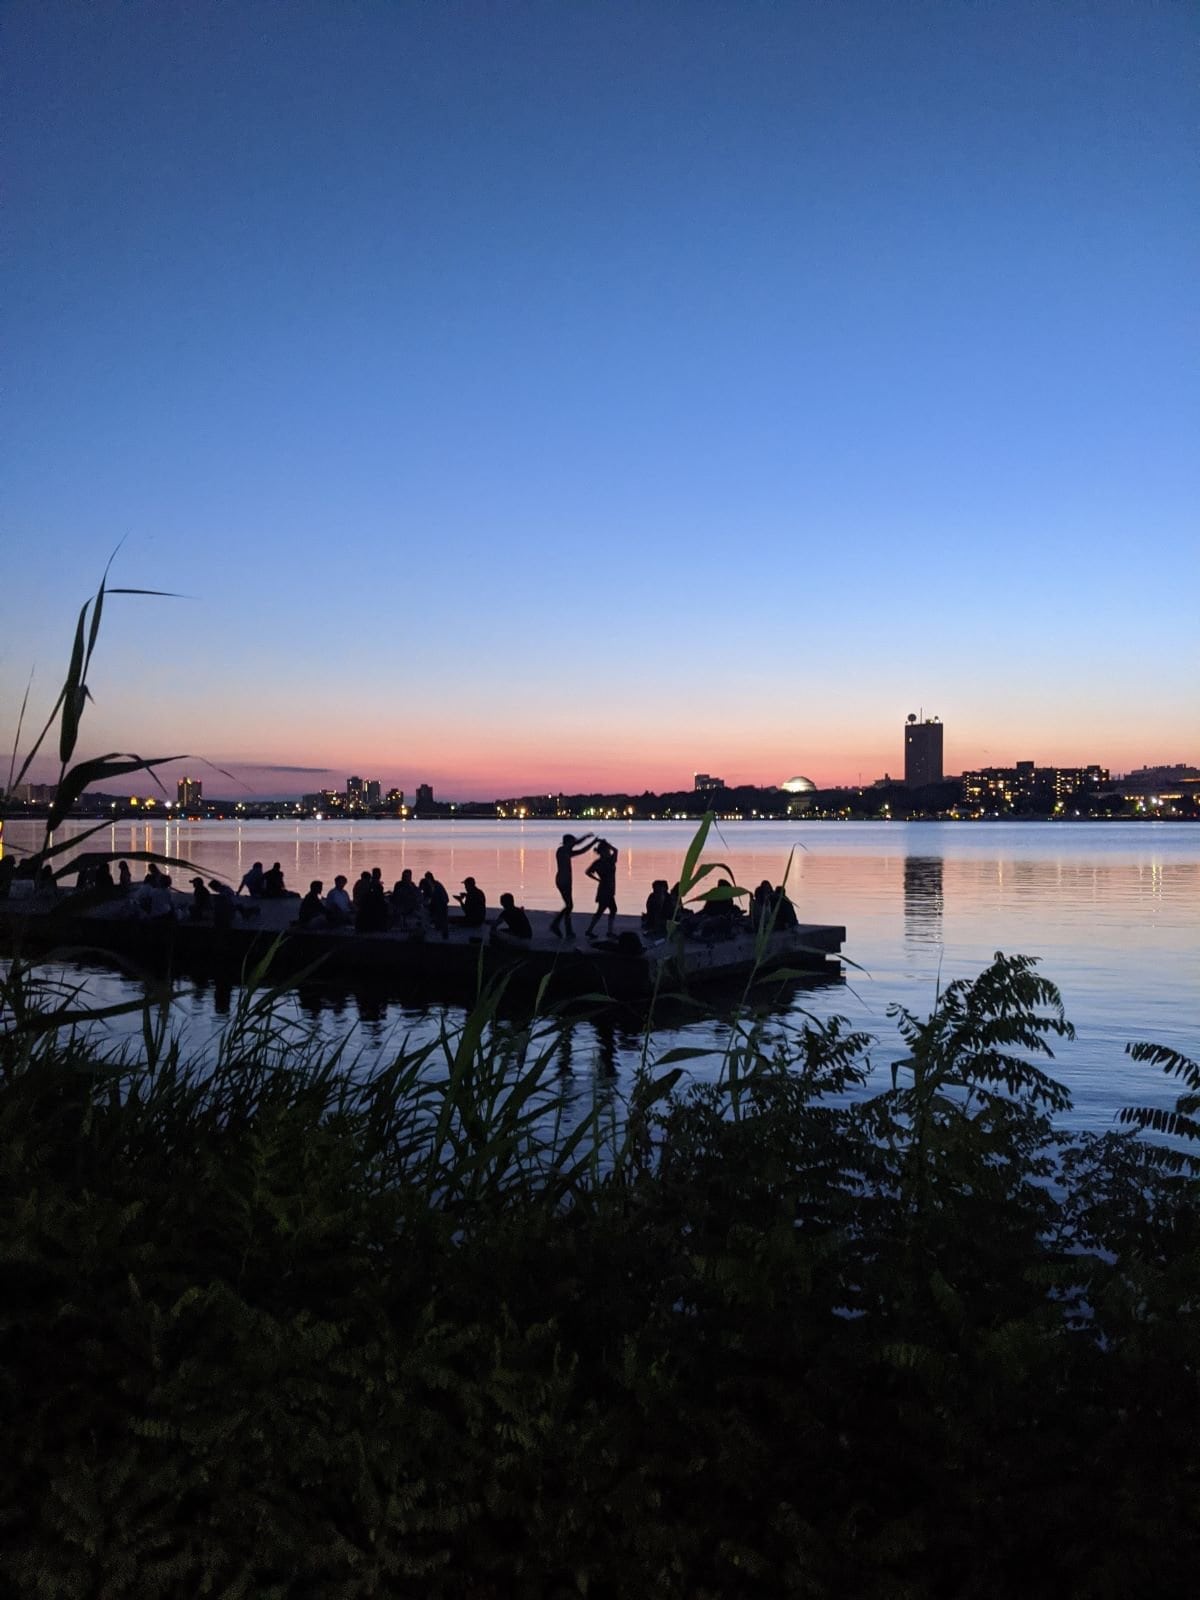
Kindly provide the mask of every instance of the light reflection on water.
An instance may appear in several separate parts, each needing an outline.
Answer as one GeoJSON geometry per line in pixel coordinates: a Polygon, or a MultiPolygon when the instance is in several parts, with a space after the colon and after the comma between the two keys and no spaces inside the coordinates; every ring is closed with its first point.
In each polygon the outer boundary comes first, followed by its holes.
{"type": "MultiPolygon", "coordinates": [[[[1200,1049],[1196,996],[1200,988],[1200,829],[1184,824],[726,824],[711,836],[706,858],[728,862],[739,883],[779,882],[794,848],[787,882],[802,920],[846,925],[847,986],[801,992],[794,1002],[822,1018],[838,1011],[879,1038],[878,1070],[899,1053],[885,1007],[894,1000],[920,1012],[932,1005],[939,984],[977,972],[997,950],[1038,955],[1045,975],[1058,984],[1079,1038],[1056,1049],[1056,1070],[1073,1090],[1078,1125],[1107,1126],[1115,1107],[1130,1101],[1165,1104],[1174,1096],[1166,1081],[1124,1057],[1124,1042],[1148,1037],[1195,1056],[1200,1049]]],[[[119,823],[86,846],[162,850],[236,882],[253,861],[280,861],[292,888],[379,865],[389,885],[408,866],[418,877],[431,867],[453,892],[468,874],[481,882],[492,905],[506,888],[529,908],[554,906],[553,853],[564,827],[551,822],[379,822],[119,823]]],[[[419,1043],[439,1024],[439,1014],[372,995],[327,990],[287,999],[289,1012],[332,1041],[354,1024],[354,1048],[375,1058],[407,1036],[419,1043]]],[[[622,911],[639,911],[654,877],[674,881],[694,827],[684,823],[618,823],[606,831],[619,850],[618,901],[622,911]]],[[[626,1077],[642,1054],[642,1036],[624,1024],[604,1019],[577,1027],[564,1066],[566,1090],[590,1097],[596,1078],[626,1077]]],[[[209,1037],[229,999],[210,985],[192,985],[181,992],[177,1019],[190,1042],[209,1037]]],[[[727,1030],[712,1022],[678,1022],[654,1035],[654,1054],[681,1043],[720,1049],[727,1030]]],[[[101,973],[88,979],[98,999],[130,993],[127,980],[101,973]]],[[[33,843],[29,825],[8,823],[9,843],[33,843]]],[[[590,884],[577,882],[577,905],[588,904],[590,884]]]]}

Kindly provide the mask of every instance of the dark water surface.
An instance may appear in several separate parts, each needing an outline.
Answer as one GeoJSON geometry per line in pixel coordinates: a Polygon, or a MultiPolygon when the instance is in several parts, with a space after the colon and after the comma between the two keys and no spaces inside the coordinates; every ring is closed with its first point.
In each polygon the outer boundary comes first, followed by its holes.
{"type": "MultiPolygon", "coordinates": [[[[1056,1049],[1056,1070],[1075,1095],[1074,1124],[1103,1127],[1124,1102],[1169,1103],[1173,1092],[1159,1074],[1131,1063],[1122,1051],[1126,1040],[1154,1039],[1196,1057],[1200,1043],[1200,827],[1166,823],[749,823],[722,823],[704,858],[726,861],[740,884],[786,880],[802,920],[846,926],[846,985],[801,991],[793,1002],[823,1017],[838,1011],[880,1039],[873,1057],[881,1070],[900,1052],[885,1008],[891,1000],[927,1012],[941,983],[977,972],[997,950],[1038,955],[1044,974],[1058,984],[1079,1038],[1056,1049]]],[[[478,879],[493,906],[504,889],[530,908],[554,906],[553,855],[563,825],[543,822],[304,822],[117,824],[86,847],[161,850],[237,882],[253,861],[281,862],[290,888],[379,865],[389,886],[407,865],[418,876],[431,867],[453,893],[468,874],[478,879]]],[[[353,1047],[371,1058],[405,1035],[426,1038],[434,1022],[427,1010],[341,990],[318,990],[287,1000],[295,1016],[332,1041],[354,1027],[353,1047]]],[[[654,878],[676,879],[695,825],[687,823],[607,824],[606,836],[620,849],[617,896],[622,912],[640,910],[654,878]]],[[[568,1082],[583,1096],[615,1068],[617,1089],[640,1056],[643,1039],[628,1023],[581,1023],[572,1039],[568,1082]]],[[[190,985],[180,993],[175,1026],[199,1049],[229,998],[207,985],[190,985]]],[[[717,1022],[677,1020],[652,1036],[652,1055],[682,1043],[712,1048],[713,1060],[692,1066],[700,1076],[714,1070],[726,1031],[717,1022]]],[[[130,982],[108,972],[87,977],[95,997],[106,1000],[132,992],[130,982]]],[[[29,824],[7,824],[9,846],[35,842],[29,824]]],[[[592,886],[579,879],[576,906],[590,909],[592,886]]]]}

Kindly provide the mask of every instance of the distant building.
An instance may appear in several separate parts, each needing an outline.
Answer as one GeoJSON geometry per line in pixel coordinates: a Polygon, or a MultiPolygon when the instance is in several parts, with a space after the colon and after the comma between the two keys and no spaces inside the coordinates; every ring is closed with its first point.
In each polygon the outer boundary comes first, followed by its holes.
{"type": "Polygon", "coordinates": [[[414,809],[419,814],[432,812],[434,801],[432,786],[428,784],[418,784],[416,790],[415,805],[414,809]]]}
{"type": "Polygon", "coordinates": [[[301,799],[302,809],[326,815],[340,814],[345,808],[345,796],[343,792],[331,789],[324,789],[316,792],[304,794],[301,799]]]}
{"type": "Polygon", "coordinates": [[[694,792],[700,792],[725,788],[725,784],[722,778],[703,773],[695,773],[694,778],[694,792]]]}
{"type": "Polygon", "coordinates": [[[400,810],[404,805],[404,791],[394,787],[389,790],[384,798],[385,805],[394,810],[400,810]]]}
{"type": "Polygon", "coordinates": [[[202,782],[185,777],[177,781],[177,802],[180,809],[189,810],[201,804],[202,798],[202,782]]]}
{"type": "Polygon", "coordinates": [[[811,779],[801,776],[796,776],[785,781],[779,786],[783,791],[790,794],[799,794],[815,792],[817,786],[811,779]]]}
{"type": "Polygon", "coordinates": [[[498,799],[495,804],[497,817],[522,820],[529,818],[546,818],[559,816],[565,814],[559,802],[554,796],[537,795],[498,799]]]}
{"type": "Polygon", "coordinates": [[[1131,799],[1150,796],[1173,800],[1193,797],[1200,792],[1200,769],[1184,763],[1170,765],[1144,766],[1130,772],[1115,782],[1123,796],[1131,799]]]}
{"type": "Polygon", "coordinates": [[[1009,767],[993,767],[964,772],[962,776],[964,801],[981,809],[994,811],[1037,810],[1049,813],[1062,808],[1072,796],[1102,788],[1109,783],[1109,772],[1098,765],[1071,768],[1039,767],[1032,761],[1023,761],[1009,767]]]}
{"type": "Polygon", "coordinates": [[[917,715],[909,713],[904,733],[905,785],[914,789],[943,781],[943,724],[936,718],[918,720],[917,715]]]}
{"type": "Polygon", "coordinates": [[[349,776],[346,781],[345,795],[347,804],[351,806],[360,805],[363,799],[363,779],[359,776],[349,776]]]}
{"type": "Polygon", "coordinates": [[[367,780],[363,787],[363,794],[364,802],[369,809],[379,806],[381,802],[381,783],[377,780],[367,780]]]}

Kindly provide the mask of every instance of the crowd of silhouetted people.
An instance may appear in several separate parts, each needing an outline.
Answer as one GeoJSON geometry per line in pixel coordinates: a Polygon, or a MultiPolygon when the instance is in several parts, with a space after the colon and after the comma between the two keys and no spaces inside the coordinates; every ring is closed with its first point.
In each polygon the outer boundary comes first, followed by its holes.
{"type": "MultiPolygon", "coordinates": [[[[281,863],[253,862],[235,889],[218,879],[191,878],[192,895],[186,909],[180,908],[169,876],[152,860],[141,882],[135,884],[127,860],[118,861],[115,879],[108,858],[84,858],[78,864],[77,892],[92,900],[125,899],[132,915],[149,920],[186,919],[228,929],[236,920],[257,921],[264,900],[298,900],[295,925],[310,930],[350,929],[358,933],[397,931],[419,938],[431,933],[448,940],[452,928],[490,931],[493,941],[523,943],[534,937],[530,918],[511,892],[502,893],[490,921],[486,895],[473,876],[464,878],[461,890],[452,896],[431,870],[417,881],[408,867],[388,891],[380,867],[362,871],[355,883],[339,873],[327,891],[323,880],[312,880],[303,897],[287,888],[281,863]]],[[[727,939],[740,932],[790,929],[797,925],[795,910],[783,887],[763,880],[749,897],[722,877],[695,908],[680,905],[680,884],[655,879],[639,922],[642,934],[653,942],[676,932],[708,943],[727,939]]],[[[555,853],[555,885],[562,903],[548,927],[553,937],[573,939],[573,861],[591,852],[585,875],[596,883],[595,909],[584,935],[600,947],[627,950],[642,944],[631,930],[615,934],[618,849],[605,839],[565,834],[555,853]],[[606,917],[608,925],[602,938],[596,931],[606,917]]],[[[0,876],[6,890],[14,869],[8,867],[0,876]]],[[[53,874],[47,865],[42,876],[53,886],[53,874]]]]}

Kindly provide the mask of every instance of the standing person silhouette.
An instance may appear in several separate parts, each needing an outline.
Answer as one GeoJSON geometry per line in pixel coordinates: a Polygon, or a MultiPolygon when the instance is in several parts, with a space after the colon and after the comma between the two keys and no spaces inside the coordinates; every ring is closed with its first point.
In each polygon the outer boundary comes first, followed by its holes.
{"type": "Polygon", "coordinates": [[[594,835],[588,834],[580,837],[564,834],[562,843],[555,852],[556,867],[555,885],[563,901],[562,908],[550,923],[550,932],[556,937],[562,937],[564,925],[567,938],[574,939],[571,917],[573,907],[572,884],[572,857],[584,854],[591,846],[594,835]]]}
{"type": "Polygon", "coordinates": [[[595,845],[595,858],[585,871],[587,876],[597,881],[596,910],[586,931],[586,937],[592,937],[596,926],[602,916],[607,912],[609,937],[613,934],[617,909],[615,897],[616,869],[618,849],[601,838],[595,845]]]}

